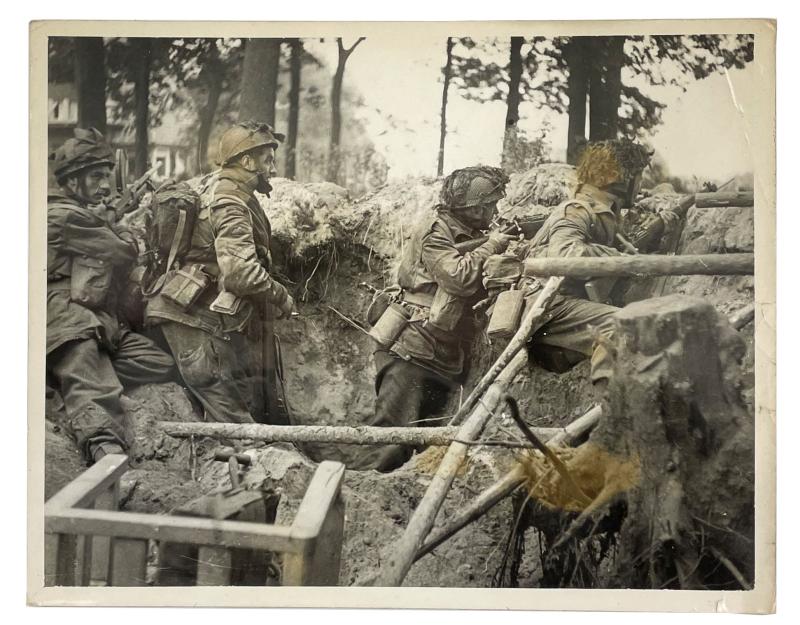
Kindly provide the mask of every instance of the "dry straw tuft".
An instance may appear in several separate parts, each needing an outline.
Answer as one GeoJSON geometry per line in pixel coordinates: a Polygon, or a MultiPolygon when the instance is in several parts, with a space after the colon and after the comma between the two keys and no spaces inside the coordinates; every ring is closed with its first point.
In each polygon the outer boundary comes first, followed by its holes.
{"type": "MultiPolygon", "coordinates": [[[[612,454],[595,444],[587,443],[577,448],[554,448],[554,452],[565,464],[574,480],[580,488],[591,500],[594,507],[606,502],[619,493],[629,490],[638,484],[640,477],[640,466],[638,458],[623,458],[612,454]]],[[[582,512],[586,506],[580,503],[574,490],[553,467],[551,462],[538,452],[527,452],[517,457],[527,478],[526,485],[532,497],[550,508],[576,512],[582,512]]]]}

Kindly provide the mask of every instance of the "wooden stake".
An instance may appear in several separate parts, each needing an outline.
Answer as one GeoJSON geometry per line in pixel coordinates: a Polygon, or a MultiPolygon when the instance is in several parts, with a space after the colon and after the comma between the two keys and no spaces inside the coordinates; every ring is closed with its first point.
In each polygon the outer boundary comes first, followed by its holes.
{"type": "MultiPolygon", "coordinates": [[[[204,436],[226,440],[249,440],[271,442],[317,443],[368,445],[383,444],[432,445],[446,446],[458,440],[459,428],[455,426],[435,427],[387,427],[365,426],[318,426],[314,425],[296,426],[194,422],[159,422],[165,433],[171,436],[181,438],[204,436]]],[[[558,433],[559,428],[534,428],[536,435],[546,439],[558,433]]],[[[486,441],[487,445],[503,445],[504,441],[486,441]]],[[[473,441],[465,441],[472,444],[481,444],[473,441]]],[[[514,442],[509,441],[509,446],[514,442]]]]}
{"type": "MultiPolygon", "coordinates": [[[[444,527],[432,533],[415,557],[415,562],[433,550],[468,525],[481,517],[506,497],[516,491],[518,487],[524,483],[525,479],[522,467],[518,465],[490,487],[484,491],[465,509],[444,527]]],[[[551,448],[567,445],[571,445],[574,441],[596,425],[602,415],[602,410],[599,405],[594,407],[564,428],[560,428],[551,438],[543,437],[551,448]]]]}
{"type": "Polygon", "coordinates": [[[665,275],[754,275],[754,253],[738,253],[736,254],[672,255],[631,255],[600,257],[579,257],[529,258],[524,261],[523,275],[531,277],[563,276],[577,278],[583,278],[621,276],[635,277],[665,275]]]}
{"type": "MultiPolygon", "coordinates": [[[[401,585],[431,528],[456,475],[466,456],[469,446],[462,443],[452,443],[443,459],[426,492],[413,514],[403,535],[396,543],[375,582],[374,586],[397,586],[401,585]]],[[[527,365],[527,352],[519,351],[491,384],[482,400],[474,409],[459,430],[457,438],[461,440],[474,440],[479,435],[505,395],[508,387],[517,375],[527,365]]]]}
{"type": "Polygon", "coordinates": [[[556,294],[563,281],[562,277],[552,277],[547,282],[535,301],[525,314],[519,328],[506,347],[489,370],[481,379],[454,416],[449,423],[451,425],[458,424],[470,413],[481,396],[506,368],[519,351],[524,347],[533,332],[540,317],[544,314],[549,303],[556,294]]]}
{"type": "Polygon", "coordinates": [[[740,309],[729,317],[729,321],[735,329],[740,330],[743,328],[755,318],[755,304],[753,303],[740,309]]]}

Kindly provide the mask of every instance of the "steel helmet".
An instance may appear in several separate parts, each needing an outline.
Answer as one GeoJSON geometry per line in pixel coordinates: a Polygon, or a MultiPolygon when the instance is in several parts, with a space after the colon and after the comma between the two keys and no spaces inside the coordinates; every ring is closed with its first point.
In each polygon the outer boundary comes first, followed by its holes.
{"type": "Polygon", "coordinates": [[[505,187],[509,180],[503,169],[487,166],[476,166],[455,170],[445,178],[440,195],[440,205],[452,209],[461,209],[497,201],[505,196],[505,187]]]}
{"type": "Polygon", "coordinates": [[[643,146],[629,140],[616,140],[592,141],[587,143],[579,155],[576,174],[579,183],[588,184],[599,188],[603,188],[616,183],[626,183],[634,178],[648,166],[652,152],[643,146]]]}
{"type": "Polygon", "coordinates": [[[231,160],[240,155],[260,147],[269,146],[277,149],[280,143],[284,141],[285,135],[276,132],[269,124],[252,121],[247,121],[236,124],[224,132],[219,141],[218,154],[218,164],[222,166],[227,165],[231,160]]]}
{"type": "Polygon", "coordinates": [[[87,168],[100,165],[108,165],[112,168],[115,164],[113,152],[101,133],[94,128],[85,129],[74,128],[74,137],[66,140],[64,144],[50,154],[49,160],[53,161],[53,172],[56,178],[60,182],[70,175],[87,168]]]}

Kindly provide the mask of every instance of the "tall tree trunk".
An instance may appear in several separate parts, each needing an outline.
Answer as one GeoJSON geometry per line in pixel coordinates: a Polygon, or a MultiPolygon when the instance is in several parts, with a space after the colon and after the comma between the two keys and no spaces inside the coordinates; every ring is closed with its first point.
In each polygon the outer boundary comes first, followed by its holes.
{"type": "Polygon", "coordinates": [[[510,37],[509,77],[507,103],[507,110],[501,163],[504,168],[509,167],[513,161],[512,154],[516,141],[518,129],[520,98],[520,86],[522,74],[522,66],[521,49],[523,42],[523,37],[510,37]]]}
{"type": "Polygon", "coordinates": [[[621,71],[624,58],[623,50],[626,37],[614,37],[598,37],[593,39],[590,69],[590,140],[595,141],[599,140],[616,139],[618,135],[619,121],[619,109],[621,101],[621,71]]]}
{"type": "Polygon", "coordinates": [[[341,129],[341,99],[343,80],[346,62],[353,51],[365,38],[361,37],[349,48],[344,48],[341,36],[337,39],[338,53],[338,61],[336,71],[333,78],[331,93],[331,127],[329,147],[328,152],[327,180],[339,184],[341,129]]]}
{"type": "Polygon", "coordinates": [[[341,94],[344,70],[344,65],[340,51],[339,63],[333,78],[331,94],[331,126],[327,164],[327,179],[332,182],[338,182],[340,153],[341,127],[341,94]]]}
{"type": "Polygon", "coordinates": [[[568,163],[574,165],[577,161],[577,147],[586,140],[586,105],[589,87],[588,52],[588,37],[573,37],[566,46],[565,57],[568,69],[568,78],[567,91],[569,100],[567,150],[566,158],[568,163]]]}
{"type": "Polygon", "coordinates": [[[135,169],[137,178],[141,176],[148,170],[149,150],[148,130],[149,124],[149,87],[153,40],[149,38],[134,39],[135,58],[134,81],[135,111],[135,169]]]}
{"type": "Polygon", "coordinates": [[[275,111],[278,82],[278,74],[281,39],[271,38],[247,39],[245,46],[239,113],[239,121],[255,120],[275,125],[275,111]]]}
{"type": "Polygon", "coordinates": [[[200,123],[198,133],[197,160],[198,174],[204,174],[208,167],[208,142],[221,95],[223,90],[224,76],[221,63],[214,52],[214,56],[208,59],[203,70],[203,76],[208,92],[206,103],[200,112],[199,119],[200,123]]]}
{"type": "Polygon", "coordinates": [[[301,78],[303,46],[301,39],[292,39],[290,43],[291,50],[290,63],[290,76],[289,109],[287,145],[285,168],[285,177],[293,180],[296,176],[296,159],[299,121],[301,78]]]}
{"type": "Polygon", "coordinates": [[[74,60],[75,78],[78,102],[78,126],[84,128],[94,127],[104,135],[107,131],[106,98],[105,51],[102,37],[77,37],[75,41],[76,50],[74,60]]]}
{"type": "Polygon", "coordinates": [[[448,92],[452,74],[452,52],[455,41],[453,37],[448,37],[446,44],[446,62],[443,71],[444,80],[443,82],[442,101],[440,115],[440,135],[437,170],[437,175],[442,177],[444,169],[444,156],[445,142],[447,131],[446,118],[446,114],[448,98],[448,92]]]}

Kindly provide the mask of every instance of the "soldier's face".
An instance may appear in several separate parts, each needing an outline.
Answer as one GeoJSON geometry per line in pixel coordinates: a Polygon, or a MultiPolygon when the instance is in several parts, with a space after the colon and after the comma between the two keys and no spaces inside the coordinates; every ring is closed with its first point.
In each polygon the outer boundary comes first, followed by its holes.
{"type": "Polygon", "coordinates": [[[632,207],[641,188],[642,179],[641,174],[637,174],[635,177],[627,182],[621,182],[610,185],[606,190],[616,196],[618,199],[619,208],[630,208],[632,207]]]}
{"type": "Polygon", "coordinates": [[[489,228],[497,212],[497,202],[490,202],[463,209],[462,215],[462,220],[468,225],[477,229],[484,230],[489,228]]]}
{"type": "Polygon", "coordinates": [[[271,147],[267,147],[262,149],[246,154],[244,158],[244,164],[247,169],[262,176],[267,179],[278,174],[275,165],[275,150],[271,147]]]}
{"type": "Polygon", "coordinates": [[[89,204],[98,204],[103,202],[111,196],[112,186],[112,167],[108,165],[94,167],[78,172],[76,176],[72,178],[68,181],[68,186],[73,193],[81,200],[89,204]]]}

